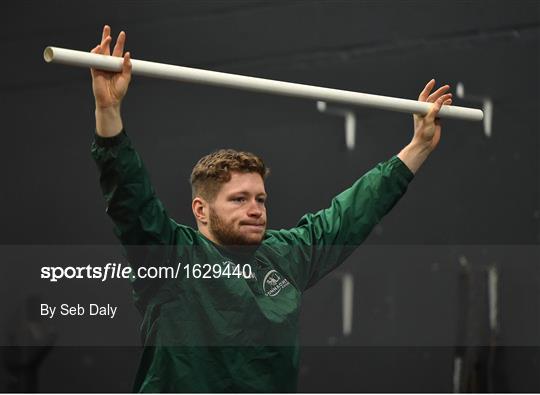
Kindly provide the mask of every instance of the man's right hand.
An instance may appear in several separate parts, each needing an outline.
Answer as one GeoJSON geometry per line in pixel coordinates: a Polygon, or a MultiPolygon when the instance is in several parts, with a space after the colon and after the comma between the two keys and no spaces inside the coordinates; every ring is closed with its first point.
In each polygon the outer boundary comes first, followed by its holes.
{"type": "MultiPolygon", "coordinates": [[[[129,52],[123,54],[126,37],[126,33],[122,31],[119,35],[115,46],[113,50],[112,56],[123,57],[123,67],[121,72],[108,72],[91,68],[93,94],[94,92],[96,109],[96,130],[99,135],[105,137],[112,137],[120,133],[123,127],[120,112],[120,107],[122,100],[127,92],[131,78],[131,65],[129,52]]],[[[109,26],[105,25],[103,30],[101,43],[91,50],[91,53],[106,55],[111,55],[110,46],[112,39],[110,35],[111,31],[109,26]]]]}

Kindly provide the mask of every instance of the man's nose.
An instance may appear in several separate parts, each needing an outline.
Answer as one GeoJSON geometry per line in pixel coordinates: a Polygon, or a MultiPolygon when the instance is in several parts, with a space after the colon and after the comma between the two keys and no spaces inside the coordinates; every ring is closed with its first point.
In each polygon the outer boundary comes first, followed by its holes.
{"type": "Polygon", "coordinates": [[[256,201],[252,201],[249,206],[248,209],[248,213],[247,211],[248,216],[258,218],[262,216],[263,210],[260,203],[256,201]]]}

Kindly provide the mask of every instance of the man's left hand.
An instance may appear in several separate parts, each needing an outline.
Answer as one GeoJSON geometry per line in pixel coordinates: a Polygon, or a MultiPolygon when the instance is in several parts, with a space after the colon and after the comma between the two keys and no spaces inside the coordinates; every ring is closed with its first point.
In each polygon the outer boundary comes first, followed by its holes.
{"type": "Polygon", "coordinates": [[[437,116],[443,104],[444,105],[451,105],[452,101],[452,93],[445,93],[450,89],[450,85],[444,85],[431,94],[431,92],[435,85],[435,80],[433,79],[427,83],[427,84],[419,96],[418,100],[422,102],[428,102],[433,104],[429,112],[425,116],[414,114],[414,133],[413,142],[428,149],[429,152],[433,151],[440,141],[441,133],[441,127],[440,120],[437,116]]]}

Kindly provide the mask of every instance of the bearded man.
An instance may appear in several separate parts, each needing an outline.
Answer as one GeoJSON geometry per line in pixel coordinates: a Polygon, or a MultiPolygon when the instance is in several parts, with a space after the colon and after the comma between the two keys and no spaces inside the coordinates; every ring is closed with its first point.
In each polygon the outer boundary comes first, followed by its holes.
{"type": "MultiPolygon", "coordinates": [[[[373,228],[404,194],[415,173],[439,142],[441,129],[437,114],[443,104],[451,104],[448,84],[431,93],[436,81],[431,80],[419,96],[419,100],[434,103],[426,116],[414,116],[415,129],[412,141],[397,155],[378,165],[333,199],[329,207],[314,214],[306,214],[293,229],[267,230],[265,178],[269,172],[262,160],[254,154],[232,150],[220,150],[204,157],[196,164],[191,175],[192,207],[198,230],[179,224],[172,220],[155,194],[142,161],[123,128],[120,107],[131,80],[130,53],[124,53],[125,33],[121,31],[111,56],[123,56],[123,69],[118,74],[91,69],[96,108],[96,134],[92,154],[100,171],[100,182],[107,204],[107,212],[115,223],[115,232],[125,248],[129,262],[135,268],[142,266],[174,266],[181,261],[182,270],[178,278],[149,280],[142,278],[133,278],[135,303],[143,316],[142,335],[144,349],[134,389],[141,392],[295,392],[299,360],[298,327],[299,309],[302,293],[343,262],[369,234],[373,228]]],[[[104,26],[101,42],[91,52],[110,56],[110,26],[104,26]]]]}

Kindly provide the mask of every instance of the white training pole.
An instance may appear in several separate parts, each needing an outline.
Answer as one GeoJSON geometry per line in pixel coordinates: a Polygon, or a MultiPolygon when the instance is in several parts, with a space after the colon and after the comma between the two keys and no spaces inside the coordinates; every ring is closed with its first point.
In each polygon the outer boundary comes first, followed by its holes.
{"type": "MultiPolygon", "coordinates": [[[[431,107],[431,103],[421,102],[412,100],[327,88],[232,74],[198,69],[132,59],[132,74],[150,77],[211,85],[274,94],[311,99],[321,101],[358,105],[385,110],[425,115],[431,107]]],[[[121,71],[123,58],[97,54],[55,47],[47,47],[44,51],[44,60],[49,63],[60,63],[73,66],[88,67],[109,71],[117,72],[121,71]]],[[[439,117],[476,121],[481,121],[484,113],[478,109],[454,106],[443,106],[439,113],[439,117]]]]}

